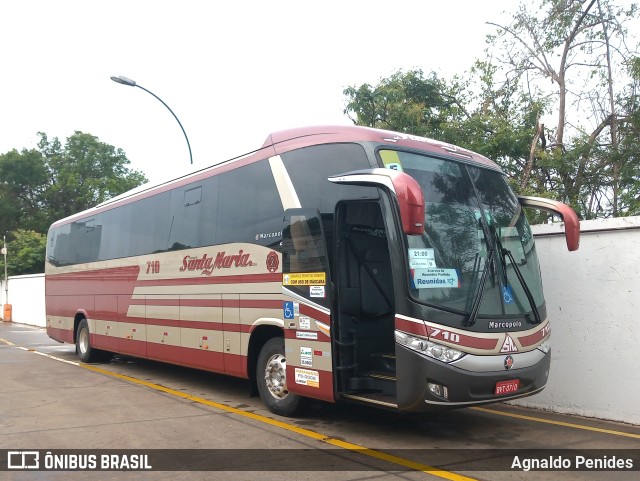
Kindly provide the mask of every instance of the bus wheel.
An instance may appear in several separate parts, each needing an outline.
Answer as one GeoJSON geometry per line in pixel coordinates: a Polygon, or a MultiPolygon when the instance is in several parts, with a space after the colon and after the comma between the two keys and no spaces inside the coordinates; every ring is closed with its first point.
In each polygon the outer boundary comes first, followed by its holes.
{"type": "Polygon", "coordinates": [[[88,323],[86,319],[82,319],[79,324],[76,339],[76,353],[82,362],[88,363],[97,361],[101,356],[101,352],[91,347],[90,342],[90,335],[88,323]]]}
{"type": "Polygon", "coordinates": [[[293,415],[299,406],[301,400],[300,396],[290,393],[287,388],[286,377],[286,359],[284,353],[284,339],[277,337],[268,340],[262,348],[258,357],[256,374],[258,390],[262,400],[270,411],[278,415],[287,416],[293,415]]]}

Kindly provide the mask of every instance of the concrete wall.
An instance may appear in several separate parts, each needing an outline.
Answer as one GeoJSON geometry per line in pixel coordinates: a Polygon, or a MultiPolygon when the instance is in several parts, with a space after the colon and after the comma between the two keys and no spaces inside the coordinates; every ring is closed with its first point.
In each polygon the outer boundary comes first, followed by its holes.
{"type": "MultiPolygon", "coordinates": [[[[533,226],[541,267],[548,315],[552,323],[552,368],[547,388],[540,394],[514,402],[514,404],[559,412],[640,424],[640,408],[637,402],[640,397],[640,317],[640,217],[581,222],[581,246],[577,252],[567,252],[562,226],[558,224],[533,226]]],[[[9,286],[9,299],[13,307],[13,322],[45,326],[44,275],[10,277],[9,286]]],[[[4,300],[4,286],[0,298],[4,300]]]]}
{"type": "MultiPolygon", "coordinates": [[[[12,305],[12,318],[13,322],[44,327],[46,326],[45,307],[45,291],[44,274],[29,275],[9,277],[8,288],[8,303],[12,305]]],[[[0,282],[1,286],[1,292],[0,297],[3,307],[6,303],[5,287],[3,282],[0,282]]]]}
{"type": "Polygon", "coordinates": [[[567,252],[561,225],[545,225],[533,227],[541,268],[552,338],[552,365],[549,381],[545,390],[537,395],[514,402],[516,404],[559,412],[640,424],[640,362],[640,231],[640,217],[581,221],[581,240],[579,251],[567,252]]]}

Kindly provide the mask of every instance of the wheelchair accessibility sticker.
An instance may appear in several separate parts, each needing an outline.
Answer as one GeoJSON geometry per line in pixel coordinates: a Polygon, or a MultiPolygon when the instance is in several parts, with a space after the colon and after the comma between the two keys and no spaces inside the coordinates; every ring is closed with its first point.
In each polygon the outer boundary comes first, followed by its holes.
{"type": "Polygon", "coordinates": [[[510,304],[514,303],[514,300],[512,291],[511,286],[507,285],[507,286],[502,287],[502,294],[503,300],[505,304],[510,304]]]}
{"type": "Polygon", "coordinates": [[[283,304],[284,319],[294,319],[295,316],[294,303],[293,301],[285,301],[283,304]]]}

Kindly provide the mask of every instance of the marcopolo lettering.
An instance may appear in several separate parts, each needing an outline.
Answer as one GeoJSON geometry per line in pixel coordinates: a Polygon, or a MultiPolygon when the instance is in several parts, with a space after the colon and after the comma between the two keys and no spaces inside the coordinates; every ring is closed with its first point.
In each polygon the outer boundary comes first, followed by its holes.
{"type": "Polygon", "coordinates": [[[255,265],[250,259],[250,253],[246,253],[242,250],[239,250],[238,254],[227,255],[225,251],[218,252],[215,257],[208,257],[206,253],[201,257],[184,256],[183,263],[179,270],[180,272],[191,271],[201,271],[201,275],[211,275],[214,269],[224,269],[234,267],[247,267],[255,265]]]}
{"type": "Polygon", "coordinates": [[[518,328],[522,327],[522,322],[520,321],[512,321],[502,322],[490,321],[488,325],[489,329],[507,329],[518,328]]]}

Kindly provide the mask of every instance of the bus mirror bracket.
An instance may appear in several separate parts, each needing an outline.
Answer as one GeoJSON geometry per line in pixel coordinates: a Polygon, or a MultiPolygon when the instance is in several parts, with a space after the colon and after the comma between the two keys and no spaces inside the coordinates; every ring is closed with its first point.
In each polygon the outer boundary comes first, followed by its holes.
{"type": "Polygon", "coordinates": [[[562,218],[564,224],[564,228],[567,247],[569,251],[573,251],[578,250],[580,239],[580,222],[578,217],[574,210],[566,204],[546,198],[525,196],[518,196],[518,200],[522,207],[534,208],[540,210],[546,211],[558,215],[562,218]]]}
{"type": "Polygon", "coordinates": [[[327,178],[333,183],[349,185],[378,186],[388,191],[397,199],[399,208],[403,232],[408,235],[420,235],[424,234],[425,205],[424,196],[419,184],[414,178],[405,173],[390,169],[376,168],[349,172],[327,178]]]}

